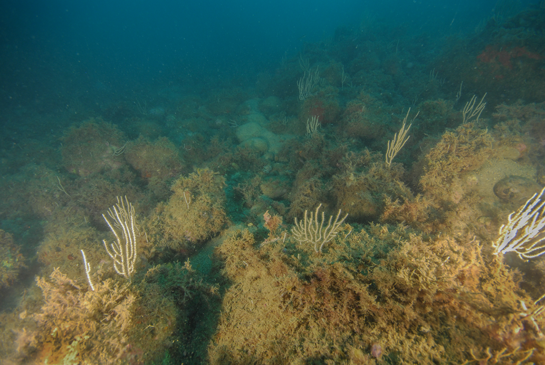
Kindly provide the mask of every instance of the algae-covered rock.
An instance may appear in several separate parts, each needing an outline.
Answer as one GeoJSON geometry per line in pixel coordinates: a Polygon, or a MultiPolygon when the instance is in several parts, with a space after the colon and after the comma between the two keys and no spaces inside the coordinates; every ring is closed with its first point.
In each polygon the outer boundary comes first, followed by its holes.
{"type": "Polygon", "coordinates": [[[263,127],[257,123],[253,122],[251,122],[245,124],[238,127],[236,131],[236,135],[238,139],[241,143],[249,139],[259,137],[263,132],[263,127]]]}
{"type": "Polygon", "coordinates": [[[125,136],[117,127],[101,120],[90,119],[78,127],[73,127],[68,130],[63,137],[63,144],[61,149],[64,167],[70,172],[82,176],[87,176],[103,171],[119,169],[125,164],[123,156],[125,144],[125,136]]]}
{"type": "Polygon", "coordinates": [[[541,189],[541,186],[534,181],[528,178],[519,176],[509,176],[502,179],[494,185],[494,191],[495,195],[504,201],[519,205],[527,201],[530,197],[541,189]]]}
{"type": "Polygon", "coordinates": [[[289,186],[286,181],[282,180],[278,178],[273,178],[265,180],[260,186],[261,192],[266,196],[271,199],[280,199],[284,197],[289,191],[289,186]]]}
{"type": "Polygon", "coordinates": [[[236,135],[241,145],[251,147],[261,152],[268,152],[278,153],[286,139],[290,138],[290,136],[285,136],[278,135],[266,129],[259,123],[254,121],[245,124],[238,127],[236,131],[236,135]]]}
{"type": "Polygon", "coordinates": [[[12,235],[0,229],[0,288],[10,286],[16,279],[21,268],[25,266],[23,255],[19,253],[19,247],[14,244],[12,235]]]}
{"type": "Polygon", "coordinates": [[[248,139],[241,143],[241,146],[251,148],[261,152],[265,152],[267,151],[269,147],[267,142],[265,139],[258,137],[254,137],[256,138],[252,138],[248,139]]]}
{"type": "Polygon", "coordinates": [[[174,193],[166,204],[159,204],[155,216],[151,218],[148,231],[153,240],[157,236],[160,245],[164,245],[174,249],[184,249],[202,244],[207,239],[219,233],[227,221],[225,209],[225,194],[224,190],[225,178],[208,169],[199,169],[194,173],[180,177],[174,184],[172,188],[174,193]]]}
{"type": "Polygon", "coordinates": [[[269,97],[259,103],[259,110],[268,115],[269,115],[280,112],[282,110],[283,104],[281,100],[278,97],[274,96],[269,96],[269,97]]]}
{"type": "Polygon", "coordinates": [[[140,172],[142,178],[147,179],[157,178],[162,180],[176,176],[182,169],[183,165],[177,149],[173,143],[166,138],[159,138],[153,142],[141,137],[140,138],[127,144],[125,155],[126,159],[133,168],[140,172]]]}

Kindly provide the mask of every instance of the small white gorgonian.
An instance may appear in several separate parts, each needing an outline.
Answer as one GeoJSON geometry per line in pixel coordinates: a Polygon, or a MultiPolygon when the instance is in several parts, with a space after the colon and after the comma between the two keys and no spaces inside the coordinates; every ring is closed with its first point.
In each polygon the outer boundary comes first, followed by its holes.
{"type": "Polygon", "coordinates": [[[520,208],[515,212],[511,213],[508,218],[508,223],[501,226],[499,230],[499,236],[494,244],[495,254],[513,252],[517,253],[521,259],[526,260],[540,256],[545,253],[545,232],[541,232],[545,226],[545,203],[542,199],[545,188],[539,193],[535,194],[520,208]]]}

